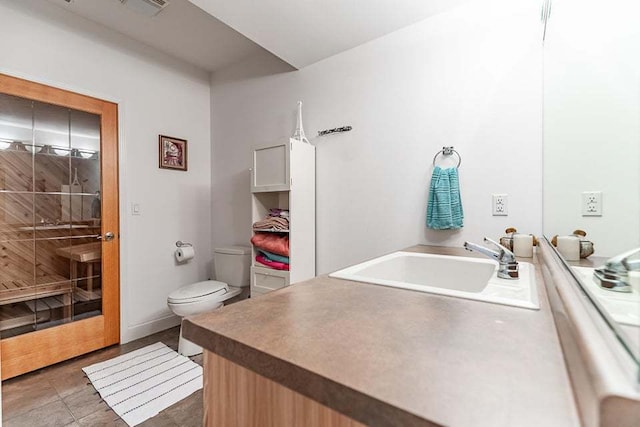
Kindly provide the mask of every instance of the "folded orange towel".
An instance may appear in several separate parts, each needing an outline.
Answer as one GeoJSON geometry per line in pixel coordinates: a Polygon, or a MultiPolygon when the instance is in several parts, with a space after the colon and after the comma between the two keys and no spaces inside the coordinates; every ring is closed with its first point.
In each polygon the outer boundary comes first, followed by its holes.
{"type": "Polygon", "coordinates": [[[257,233],[252,237],[251,242],[252,244],[261,249],[280,255],[289,257],[289,240],[288,236],[282,236],[277,234],[271,233],[257,233]]]}

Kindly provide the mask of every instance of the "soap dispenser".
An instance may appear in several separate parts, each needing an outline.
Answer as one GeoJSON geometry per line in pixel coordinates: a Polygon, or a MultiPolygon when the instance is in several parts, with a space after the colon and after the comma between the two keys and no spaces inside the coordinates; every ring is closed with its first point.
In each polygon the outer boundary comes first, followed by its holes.
{"type": "Polygon", "coordinates": [[[578,229],[568,236],[561,236],[555,235],[551,240],[552,245],[556,247],[567,260],[576,261],[580,259],[585,259],[594,253],[594,246],[593,242],[585,238],[587,234],[585,231],[578,229]],[[570,245],[569,255],[562,253],[567,251],[567,244],[570,245]]]}
{"type": "Polygon", "coordinates": [[[510,227],[505,230],[506,236],[500,237],[500,244],[511,250],[517,257],[522,257],[529,258],[533,257],[533,247],[537,246],[538,242],[535,236],[531,234],[518,233],[516,228],[510,227]]]}
{"type": "Polygon", "coordinates": [[[515,233],[513,236],[513,252],[517,257],[532,258],[533,256],[533,247],[535,244],[535,237],[530,234],[515,233]]]}

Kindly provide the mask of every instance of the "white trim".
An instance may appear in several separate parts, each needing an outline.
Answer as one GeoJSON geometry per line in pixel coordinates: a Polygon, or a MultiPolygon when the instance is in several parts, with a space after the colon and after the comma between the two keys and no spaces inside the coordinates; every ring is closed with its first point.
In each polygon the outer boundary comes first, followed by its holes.
{"type": "Polygon", "coordinates": [[[119,195],[118,199],[119,203],[119,250],[120,260],[119,264],[120,272],[120,342],[123,343],[130,341],[125,339],[127,331],[128,307],[126,303],[129,299],[128,291],[130,287],[126,286],[128,274],[128,252],[127,248],[128,234],[129,229],[128,224],[129,219],[127,215],[127,196],[126,187],[122,184],[126,182],[125,163],[126,165],[125,146],[125,116],[126,104],[123,102],[118,102],[118,163],[119,195]]]}
{"type": "Polygon", "coordinates": [[[124,344],[165,330],[177,326],[181,324],[181,318],[172,314],[170,316],[152,320],[136,325],[126,327],[121,327],[121,344],[124,344]]]}

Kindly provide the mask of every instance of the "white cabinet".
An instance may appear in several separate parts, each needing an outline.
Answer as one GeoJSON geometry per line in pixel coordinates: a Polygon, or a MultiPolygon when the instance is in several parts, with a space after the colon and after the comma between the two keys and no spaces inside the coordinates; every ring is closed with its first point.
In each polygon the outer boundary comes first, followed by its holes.
{"type": "Polygon", "coordinates": [[[253,149],[251,191],[256,192],[288,191],[291,183],[290,166],[291,144],[286,142],[258,147],[253,149]]]}
{"type": "Polygon", "coordinates": [[[254,246],[251,273],[251,293],[254,297],[295,283],[315,277],[315,146],[291,139],[285,142],[257,147],[253,149],[251,175],[252,211],[252,223],[264,219],[272,208],[289,209],[289,230],[281,235],[289,235],[289,271],[274,270],[254,260],[257,253],[254,246]]]}

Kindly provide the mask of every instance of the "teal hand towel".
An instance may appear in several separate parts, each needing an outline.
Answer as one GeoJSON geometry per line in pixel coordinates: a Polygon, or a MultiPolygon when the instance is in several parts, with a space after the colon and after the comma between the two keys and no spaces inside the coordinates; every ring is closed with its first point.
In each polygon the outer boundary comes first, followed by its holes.
{"type": "Polygon", "coordinates": [[[439,230],[450,229],[458,229],[463,227],[463,221],[464,217],[460,195],[458,171],[457,168],[451,168],[443,169],[437,166],[433,170],[429,194],[427,210],[427,227],[433,229],[439,230]]]}
{"type": "Polygon", "coordinates": [[[258,249],[258,252],[262,254],[263,256],[269,260],[283,263],[288,264],[289,264],[289,257],[287,257],[279,255],[260,249],[258,249]]]}

